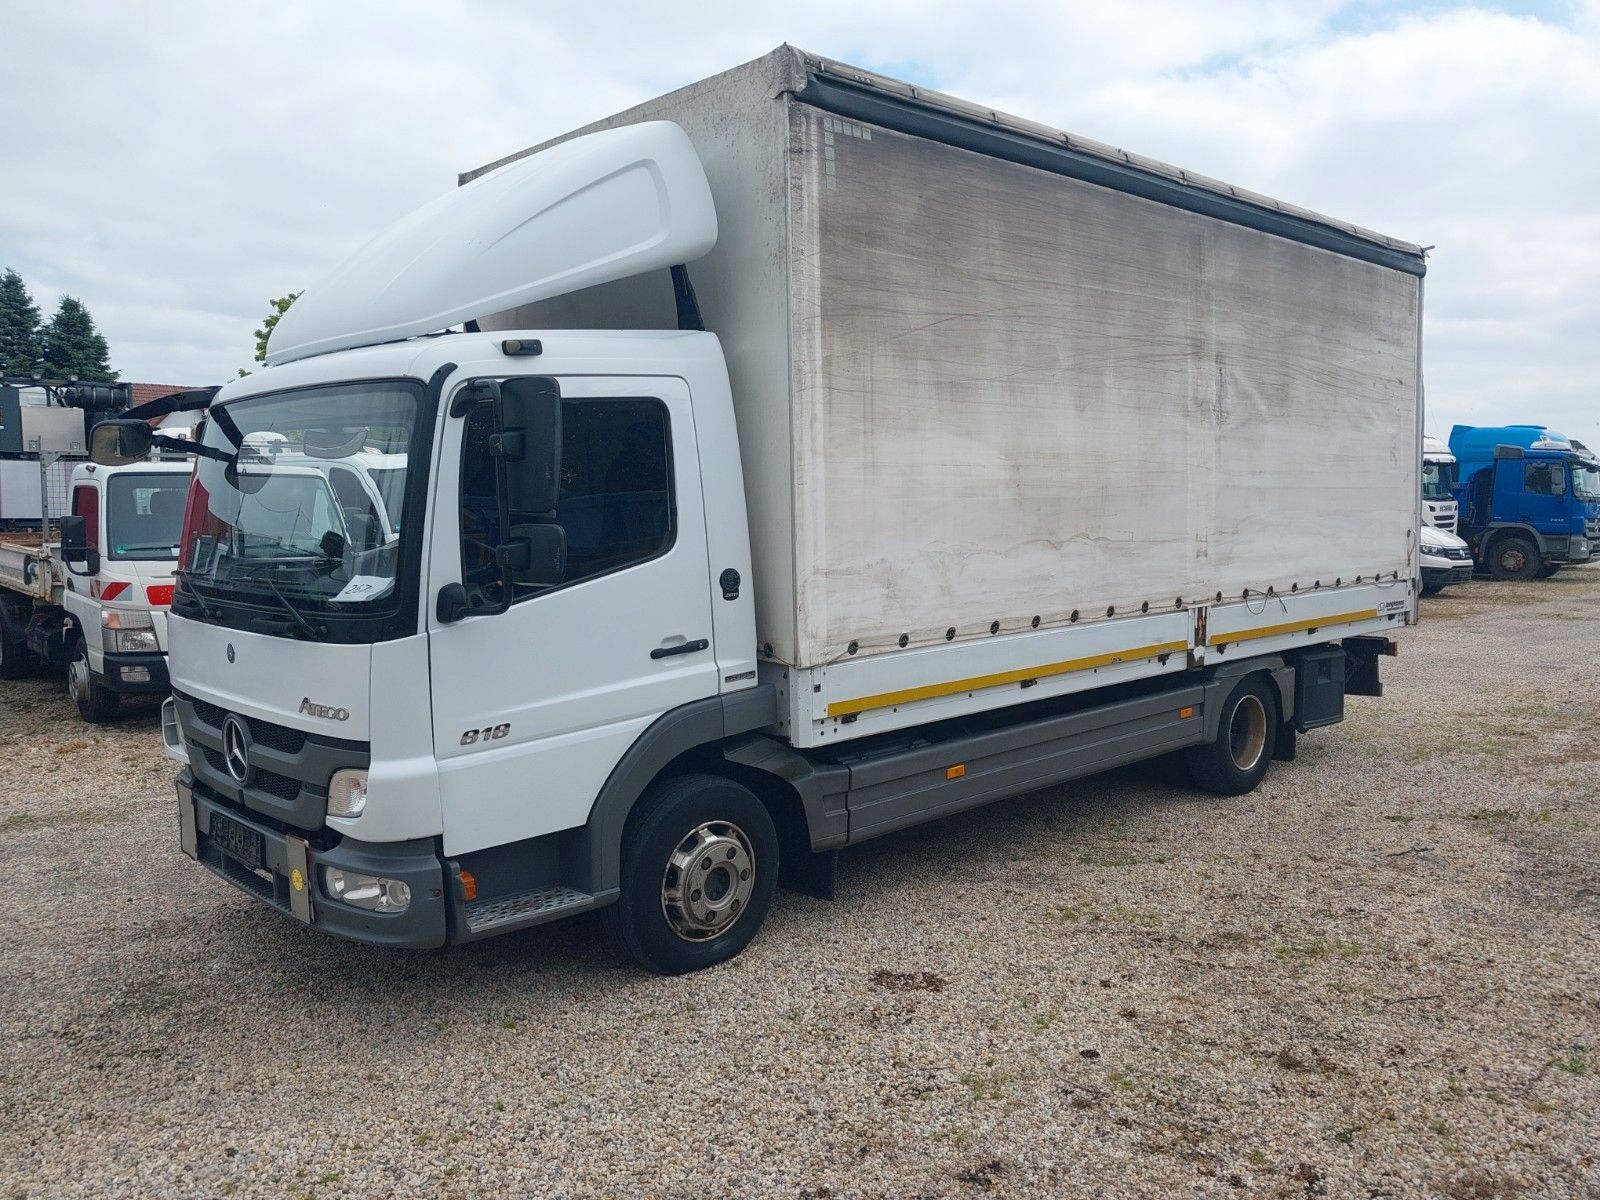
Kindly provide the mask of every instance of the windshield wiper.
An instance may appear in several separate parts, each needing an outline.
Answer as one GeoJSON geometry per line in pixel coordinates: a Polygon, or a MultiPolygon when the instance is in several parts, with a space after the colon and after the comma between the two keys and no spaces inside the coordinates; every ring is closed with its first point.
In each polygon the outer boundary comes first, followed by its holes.
{"type": "Polygon", "coordinates": [[[204,619],[212,621],[219,620],[222,615],[221,609],[212,609],[190,577],[193,572],[185,571],[175,571],[175,578],[180,585],[186,588],[195,601],[204,619]]]}
{"type": "Polygon", "coordinates": [[[325,628],[318,626],[313,626],[293,604],[269,575],[261,575],[256,577],[267,586],[279,601],[286,612],[290,615],[297,626],[309,640],[326,640],[327,632],[325,628]]]}
{"type": "Polygon", "coordinates": [[[124,545],[116,546],[117,553],[129,553],[154,550],[162,550],[171,551],[175,557],[178,550],[177,544],[167,542],[155,543],[124,545]]]}

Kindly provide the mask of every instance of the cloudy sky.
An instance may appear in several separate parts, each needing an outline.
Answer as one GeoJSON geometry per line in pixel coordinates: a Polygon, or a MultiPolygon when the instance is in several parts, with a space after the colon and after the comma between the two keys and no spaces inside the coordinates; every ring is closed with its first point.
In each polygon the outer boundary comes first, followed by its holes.
{"type": "Polygon", "coordinates": [[[195,384],[222,381],[251,360],[254,331],[270,297],[305,286],[379,228],[454,184],[458,172],[764,52],[782,41],[1077,132],[1435,248],[1427,283],[1425,349],[1430,431],[1444,435],[1452,422],[1540,421],[1600,445],[1600,0],[1483,3],[1284,0],[1150,0],[1117,5],[1040,0],[759,3],[451,3],[278,1],[266,6],[0,1],[0,42],[9,47],[0,81],[0,265],[20,270],[47,314],[64,292],[85,300],[111,343],[113,363],[126,379],[195,384]]]}

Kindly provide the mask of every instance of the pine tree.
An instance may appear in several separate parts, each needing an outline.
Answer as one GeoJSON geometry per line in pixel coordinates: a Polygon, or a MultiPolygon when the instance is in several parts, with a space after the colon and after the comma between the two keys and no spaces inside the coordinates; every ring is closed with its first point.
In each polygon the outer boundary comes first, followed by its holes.
{"type": "Polygon", "coordinates": [[[17,272],[8,268],[0,278],[0,375],[32,375],[38,371],[41,354],[40,312],[29,295],[23,280],[17,272]]]}
{"type": "Polygon", "coordinates": [[[96,328],[91,315],[78,299],[63,295],[58,310],[44,329],[42,337],[43,356],[46,373],[57,378],[101,382],[115,382],[118,374],[109,368],[107,342],[96,328]]]}

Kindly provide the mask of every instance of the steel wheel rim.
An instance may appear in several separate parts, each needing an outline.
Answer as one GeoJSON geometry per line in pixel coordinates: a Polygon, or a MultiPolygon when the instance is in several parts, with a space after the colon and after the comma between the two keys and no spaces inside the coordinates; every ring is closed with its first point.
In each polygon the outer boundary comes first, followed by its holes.
{"type": "Polygon", "coordinates": [[[663,914],[675,934],[682,940],[704,943],[724,935],[748,910],[756,879],[756,860],[750,839],[738,826],[726,821],[709,821],[691,830],[672,851],[663,874],[661,897],[663,914]]]}
{"type": "Polygon", "coordinates": [[[1236,768],[1242,772],[1247,772],[1258,766],[1265,749],[1267,725],[1266,710],[1260,698],[1248,693],[1236,705],[1230,718],[1228,736],[1230,756],[1236,768]]]}
{"type": "Polygon", "coordinates": [[[1518,573],[1525,569],[1527,562],[1526,555],[1519,546],[1511,546],[1501,552],[1501,568],[1509,573],[1518,573]]]}
{"type": "Polygon", "coordinates": [[[87,695],[89,673],[86,656],[81,656],[72,660],[68,665],[67,676],[69,697],[76,702],[81,703],[87,695]]]}

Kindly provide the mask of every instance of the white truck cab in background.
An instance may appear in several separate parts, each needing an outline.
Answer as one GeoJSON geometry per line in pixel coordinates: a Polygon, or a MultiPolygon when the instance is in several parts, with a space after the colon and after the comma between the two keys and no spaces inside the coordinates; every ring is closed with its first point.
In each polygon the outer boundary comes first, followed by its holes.
{"type": "Polygon", "coordinates": [[[1458,461],[1445,442],[1425,433],[1423,440],[1422,490],[1424,523],[1453,536],[1457,532],[1458,506],[1453,490],[1458,480],[1458,461]]]}
{"type": "MultiPolygon", "coordinates": [[[[418,947],[464,942],[602,907],[626,951],[655,971],[689,971],[733,956],[755,935],[779,883],[831,896],[838,849],[943,815],[1153,755],[1181,752],[1197,785],[1226,795],[1247,791],[1311,729],[1341,720],[1346,694],[1381,695],[1377,662],[1416,613],[1420,466],[1419,248],[786,48],[485,171],[379,236],[288,310],[271,338],[267,369],[222,389],[201,434],[170,629],[173,695],[162,725],[178,774],[179,837],[185,853],[257,899],[321,931],[376,944],[418,947]]],[[[139,453],[137,428],[104,428],[115,453],[139,453]]]]}
{"type": "Polygon", "coordinates": [[[119,466],[54,464],[69,470],[64,513],[46,512],[37,529],[0,534],[0,678],[19,678],[47,664],[65,665],[68,691],[83,719],[94,724],[112,719],[124,695],[165,695],[168,691],[166,623],[191,465],[186,461],[142,461],[119,466]]]}

